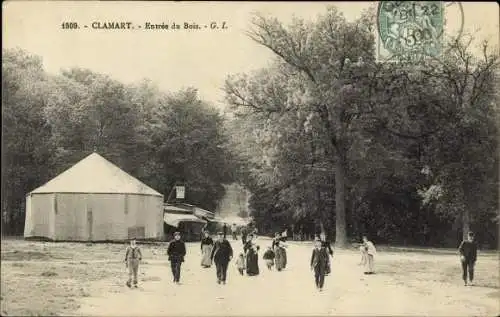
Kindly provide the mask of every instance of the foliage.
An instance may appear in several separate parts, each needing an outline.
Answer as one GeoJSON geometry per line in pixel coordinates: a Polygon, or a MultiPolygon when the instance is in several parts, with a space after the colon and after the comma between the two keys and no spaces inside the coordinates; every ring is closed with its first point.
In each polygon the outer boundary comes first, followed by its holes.
{"type": "Polygon", "coordinates": [[[433,230],[445,232],[469,226],[470,221],[462,216],[472,212],[474,228],[490,228],[483,214],[494,215],[497,211],[498,166],[496,136],[495,82],[494,75],[498,70],[498,59],[485,46],[484,56],[474,59],[466,39],[450,42],[444,55],[417,65],[407,61],[376,61],[374,55],[373,16],[368,10],[355,22],[349,22],[333,7],[311,23],[296,18],[287,27],[274,18],[257,15],[248,34],[252,39],[275,53],[276,60],[270,67],[248,74],[233,75],[227,79],[225,89],[231,112],[234,116],[233,133],[236,137],[233,145],[247,169],[241,178],[256,196],[251,202],[251,210],[264,221],[290,223],[305,217],[314,220],[336,236],[336,244],[343,246],[348,235],[354,237],[366,231],[381,240],[420,243],[442,240],[444,235],[433,235],[433,230]],[[426,165],[437,174],[431,177],[420,173],[426,165]],[[274,215],[265,219],[264,214],[274,215]]]}
{"type": "Polygon", "coordinates": [[[231,157],[225,147],[226,141],[223,118],[216,110],[198,98],[196,89],[189,89],[169,94],[161,92],[154,84],[147,80],[127,86],[103,74],[98,74],[86,69],[74,69],[64,70],[58,75],[50,75],[44,72],[41,59],[21,50],[4,50],[2,86],[3,94],[3,180],[2,192],[3,224],[14,233],[22,231],[24,220],[24,200],[27,193],[44,183],[92,152],[96,151],[126,171],[164,194],[166,198],[176,182],[185,182],[187,190],[185,201],[213,211],[224,194],[223,184],[230,183],[233,177],[231,157]]]}

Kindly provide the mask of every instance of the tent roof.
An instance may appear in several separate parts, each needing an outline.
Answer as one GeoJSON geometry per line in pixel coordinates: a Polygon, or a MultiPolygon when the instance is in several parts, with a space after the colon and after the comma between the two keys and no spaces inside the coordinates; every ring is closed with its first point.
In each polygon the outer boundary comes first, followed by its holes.
{"type": "Polygon", "coordinates": [[[102,193],[133,194],[151,195],[164,197],[160,193],[149,187],[137,179],[128,174],[106,159],[94,152],[77,163],[42,186],[32,191],[31,193],[102,193]]]}

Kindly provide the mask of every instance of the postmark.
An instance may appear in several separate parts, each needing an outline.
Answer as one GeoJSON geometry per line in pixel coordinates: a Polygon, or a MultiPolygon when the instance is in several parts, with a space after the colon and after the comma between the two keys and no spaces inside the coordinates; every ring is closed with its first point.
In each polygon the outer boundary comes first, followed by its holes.
{"type": "Polygon", "coordinates": [[[385,55],[404,57],[414,60],[418,60],[425,56],[436,56],[442,53],[445,35],[460,36],[463,23],[463,13],[459,2],[423,1],[384,1],[379,3],[377,15],[377,23],[379,35],[379,56],[382,50],[385,55]],[[452,27],[447,29],[447,24],[452,27]]]}

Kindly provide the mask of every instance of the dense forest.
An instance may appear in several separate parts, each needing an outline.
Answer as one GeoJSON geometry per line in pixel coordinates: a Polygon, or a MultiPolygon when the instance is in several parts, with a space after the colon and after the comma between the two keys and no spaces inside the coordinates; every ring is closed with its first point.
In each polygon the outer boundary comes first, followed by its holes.
{"type": "Polygon", "coordinates": [[[19,234],[23,231],[25,195],[95,150],[129,173],[167,196],[176,181],[186,183],[188,202],[213,211],[225,193],[223,185],[235,182],[244,185],[251,193],[250,210],[260,232],[269,233],[286,227],[311,231],[325,230],[340,248],[363,233],[380,243],[455,247],[464,232],[473,230],[484,247],[498,246],[498,120],[498,51],[482,42],[478,54],[470,35],[446,41],[442,55],[415,62],[403,60],[380,61],[375,59],[374,14],[367,11],[356,21],[348,22],[334,7],[309,24],[297,18],[288,26],[275,19],[255,16],[248,34],[256,43],[269,49],[277,56],[271,66],[245,74],[230,74],[225,85],[227,107],[224,114],[199,98],[195,88],[165,93],[148,80],[128,86],[106,75],[79,68],[64,70],[55,75],[45,72],[41,58],[22,50],[3,50],[2,63],[2,226],[3,233],[19,234]]]}
{"type": "Polygon", "coordinates": [[[348,238],[359,239],[363,232],[379,242],[406,244],[455,246],[467,231],[475,230],[482,245],[498,246],[498,118],[498,50],[468,34],[462,34],[460,38],[444,39],[442,54],[417,61],[400,58],[383,61],[375,59],[375,10],[366,10],[358,20],[349,23],[336,8],[332,8],[312,22],[296,19],[287,26],[276,19],[256,15],[248,34],[256,43],[271,50],[276,58],[273,66],[250,73],[230,76],[226,82],[227,102],[234,118],[227,128],[233,131],[232,146],[242,159],[241,180],[253,194],[251,204],[253,214],[262,230],[281,230],[284,224],[316,232],[325,229],[338,246],[346,245],[348,238]]]}

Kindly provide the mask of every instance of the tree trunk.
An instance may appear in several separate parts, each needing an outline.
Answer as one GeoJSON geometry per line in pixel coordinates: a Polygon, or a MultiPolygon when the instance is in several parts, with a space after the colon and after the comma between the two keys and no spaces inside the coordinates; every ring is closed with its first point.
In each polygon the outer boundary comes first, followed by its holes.
{"type": "Polygon", "coordinates": [[[345,166],[344,161],[341,155],[337,155],[337,159],[335,163],[335,202],[336,224],[336,235],[335,244],[336,248],[345,248],[347,244],[346,229],[345,197],[345,166]]]}
{"type": "Polygon", "coordinates": [[[469,210],[466,205],[466,207],[464,209],[462,217],[462,232],[463,240],[466,240],[467,238],[468,233],[470,230],[470,217],[469,210]]]}

